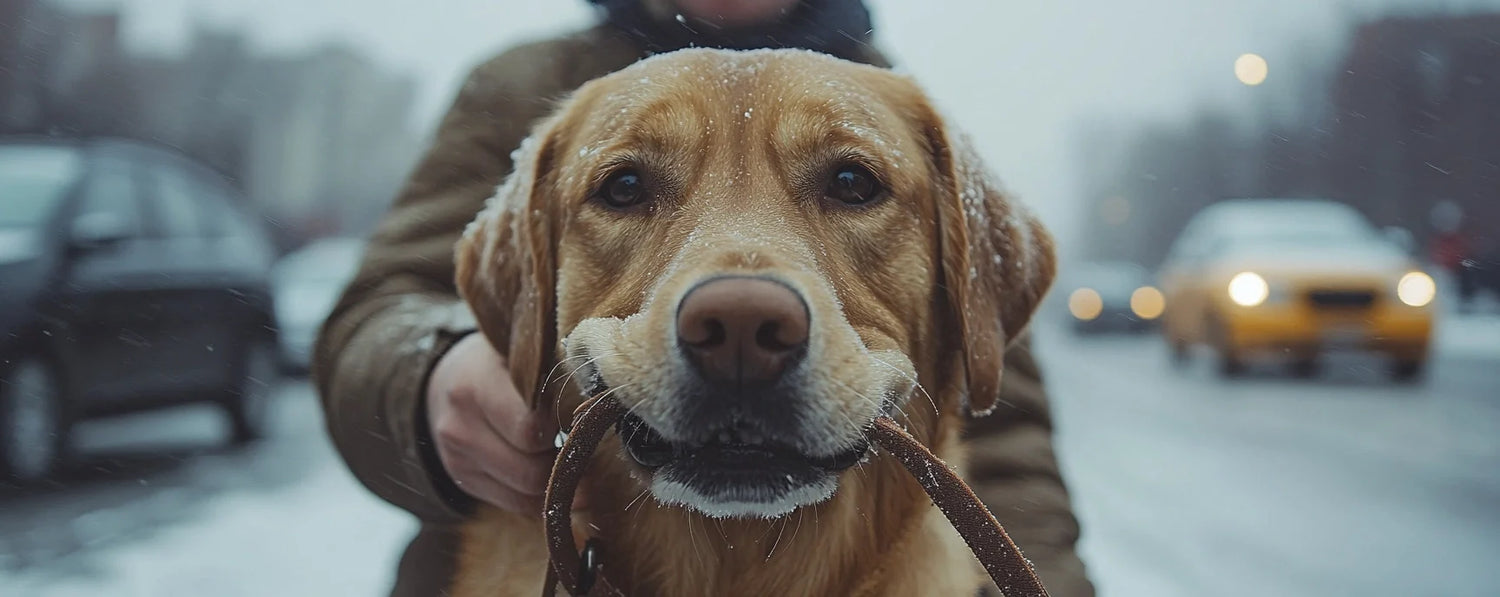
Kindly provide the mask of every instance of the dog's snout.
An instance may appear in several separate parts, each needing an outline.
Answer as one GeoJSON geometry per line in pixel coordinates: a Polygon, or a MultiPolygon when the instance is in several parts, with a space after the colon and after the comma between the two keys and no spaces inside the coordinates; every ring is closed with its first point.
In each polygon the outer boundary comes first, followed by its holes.
{"type": "Polygon", "coordinates": [[[677,318],[678,340],[688,359],[706,382],[742,385],[759,385],[776,381],[792,363],[804,353],[809,334],[809,318],[807,306],[799,294],[787,286],[771,280],[747,277],[722,277],[705,282],[692,289],[680,302],[677,318]]]}

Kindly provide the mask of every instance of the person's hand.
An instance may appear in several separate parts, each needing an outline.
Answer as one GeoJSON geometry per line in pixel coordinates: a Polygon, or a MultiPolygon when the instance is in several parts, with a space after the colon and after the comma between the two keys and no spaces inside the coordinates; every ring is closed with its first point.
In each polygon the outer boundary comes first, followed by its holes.
{"type": "Polygon", "coordinates": [[[430,377],[426,391],[428,420],[442,466],[460,489],[480,500],[506,510],[530,516],[540,516],[547,482],[554,459],[553,440],[557,430],[550,418],[529,408],[516,388],[504,360],[481,333],[472,333],[459,341],[441,358],[430,377]]]}

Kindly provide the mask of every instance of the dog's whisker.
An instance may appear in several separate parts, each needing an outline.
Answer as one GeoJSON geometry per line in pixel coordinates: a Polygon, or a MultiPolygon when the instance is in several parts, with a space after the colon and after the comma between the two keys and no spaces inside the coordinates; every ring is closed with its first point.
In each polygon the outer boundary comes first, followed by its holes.
{"type": "MultiPolygon", "coordinates": [[[[644,501],[641,507],[637,509],[635,513],[632,516],[632,524],[634,524],[636,520],[639,516],[641,512],[645,510],[644,501]]],[[[643,490],[642,494],[649,493],[650,489],[650,485],[646,485],[648,486],[643,490]]],[[[660,510],[661,506],[660,502],[656,502],[657,508],[660,510]]]]}
{"type": "Polygon", "coordinates": [[[761,544],[766,536],[768,536],[775,527],[776,522],[785,516],[767,520],[766,530],[757,538],[755,542],[757,545],[761,544]]]}
{"type": "MultiPolygon", "coordinates": [[[[690,516],[688,519],[688,527],[690,539],[692,542],[696,559],[701,568],[703,565],[703,550],[699,549],[696,543],[696,537],[693,525],[693,521],[698,516],[690,516]]],[[[705,541],[710,540],[705,527],[705,541]]]]}
{"type": "MultiPolygon", "coordinates": [[[[865,464],[866,463],[862,462],[855,465],[854,469],[857,475],[858,475],[863,479],[867,481],[869,480],[869,473],[865,469],[865,464]]],[[[867,441],[870,439],[866,436],[867,441]]],[[[874,441],[871,441],[873,446],[874,441]]]]}
{"type": "MultiPolygon", "coordinates": [[[[857,397],[872,405],[878,413],[883,410],[884,406],[881,403],[874,400],[850,386],[836,379],[830,379],[831,382],[854,394],[857,397]]],[[[905,418],[909,423],[912,419],[911,416],[902,409],[902,405],[898,404],[893,404],[898,414],[905,418]]],[[[855,425],[851,419],[850,424],[854,427],[863,430],[863,426],[855,425]]]]}
{"type": "MultiPolygon", "coordinates": [[[[612,387],[599,395],[595,401],[590,405],[588,410],[583,413],[585,415],[598,405],[602,399],[614,393],[630,387],[633,384],[623,384],[623,385],[612,387]]],[[[554,401],[554,408],[556,415],[560,417],[560,401],[554,401]]]]}
{"type": "MultiPolygon", "coordinates": [[[[564,360],[564,361],[573,360],[584,358],[588,359],[581,365],[570,372],[567,377],[562,379],[558,386],[554,403],[559,402],[563,394],[566,390],[567,384],[576,373],[583,368],[602,358],[619,356],[619,354],[613,352],[594,356],[586,355],[581,355],[564,360]]],[[[547,388],[554,381],[558,381],[554,373],[549,373],[539,393],[545,397],[547,388]]],[[[554,371],[564,363],[561,362],[553,367],[554,371]]]]}
{"type": "Polygon", "coordinates": [[[935,415],[939,414],[939,409],[934,399],[922,384],[914,377],[905,371],[871,354],[870,359],[894,371],[912,383],[917,390],[928,400],[933,409],[935,415]]]}
{"type": "Polygon", "coordinates": [[[549,371],[545,378],[540,391],[544,392],[548,386],[553,380],[558,369],[568,362],[580,359],[586,359],[590,357],[587,353],[561,359],[549,371]]]}
{"type": "MultiPolygon", "coordinates": [[[[862,430],[862,426],[857,424],[845,413],[841,411],[835,411],[842,417],[843,417],[850,426],[855,429],[860,429],[862,430]]],[[[862,436],[863,435],[863,431],[861,431],[862,436]]]]}
{"type": "Polygon", "coordinates": [[[715,525],[720,533],[721,539],[726,545],[729,544],[729,541],[723,527],[723,523],[722,519],[715,519],[715,525]]]}
{"type": "Polygon", "coordinates": [[[632,500],[627,505],[624,509],[627,513],[632,507],[648,494],[650,490],[649,486],[644,489],[632,500]]]}
{"type": "Polygon", "coordinates": [[[780,530],[778,531],[776,539],[764,560],[768,562],[773,556],[784,534],[785,529],[789,523],[789,517],[783,516],[780,520],[780,530]]]}
{"type": "Polygon", "coordinates": [[[564,388],[577,372],[601,359],[619,355],[613,353],[594,356],[581,365],[572,370],[562,382],[561,384],[564,388]]]}
{"type": "MultiPolygon", "coordinates": [[[[558,396],[552,400],[554,408],[554,418],[557,420],[562,420],[562,414],[560,411],[562,393],[566,387],[568,381],[570,381],[573,374],[592,363],[602,358],[614,356],[619,356],[614,352],[595,356],[570,372],[567,379],[562,382],[561,387],[558,392],[558,396]]],[[[545,396],[546,383],[544,383],[540,392],[541,395],[545,396]]],[[[580,355],[581,358],[589,355],[580,355]]],[[[575,359],[580,357],[573,357],[575,359]]]]}
{"type": "Polygon", "coordinates": [[[794,530],[792,537],[789,540],[789,542],[795,542],[801,527],[804,518],[806,513],[806,508],[802,508],[804,509],[799,510],[798,523],[794,530]]]}

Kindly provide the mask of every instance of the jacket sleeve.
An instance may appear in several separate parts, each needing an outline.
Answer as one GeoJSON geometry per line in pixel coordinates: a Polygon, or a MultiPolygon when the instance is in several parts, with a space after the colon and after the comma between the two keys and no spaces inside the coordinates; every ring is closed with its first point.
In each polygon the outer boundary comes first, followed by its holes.
{"type": "Polygon", "coordinates": [[[974,489],[1037,569],[1050,594],[1056,597],[1092,597],[1095,592],[1075,547],[1080,532],[1053,448],[1050,408],[1041,373],[1031,351],[1030,335],[1019,340],[1007,353],[998,407],[988,416],[969,420],[966,430],[970,445],[969,476],[974,489]]]}
{"type": "Polygon", "coordinates": [[[458,339],[476,329],[471,313],[455,293],[453,250],[461,234],[512,166],[509,155],[528,132],[531,122],[550,109],[549,85],[538,68],[534,49],[522,48],[505,54],[473,70],[440,125],[433,142],[371,238],[358,273],[322,329],[314,357],[314,374],[332,441],[355,476],[376,495],[430,523],[457,522],[472,505],[470,498],[458,489],[442,470],[429,436],[424,404],[427,376],[440,356],[458,339]]]}

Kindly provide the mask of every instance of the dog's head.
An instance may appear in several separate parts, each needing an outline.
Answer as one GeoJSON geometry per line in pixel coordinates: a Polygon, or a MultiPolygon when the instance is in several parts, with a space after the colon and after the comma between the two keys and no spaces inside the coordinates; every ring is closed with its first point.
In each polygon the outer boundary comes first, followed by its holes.
{"type": "Polygon", "coordinates": [[[1025,325],[1054,275],[1050,239],[1035,220],[1001,194],[911,81],[887,71],[800,51],[689,51],[655,57],[583,86],[516,151],[515,171],[465,235],[457,254],[459,288],[489,339],[506,355],[523,394],[565,415],[586,395],[610,392],[630,409],[619,435],[634,472],[658,500],[719,517],[776,516],[830,497],[842,472],[866,457],[865,428],[878,416],[900,410],[918,435],[961,402],[974,414],[989,411],[998,396],[1004,347],[1025,325]],[[580,392],[559,391],[571,378],[580,392]]]}

